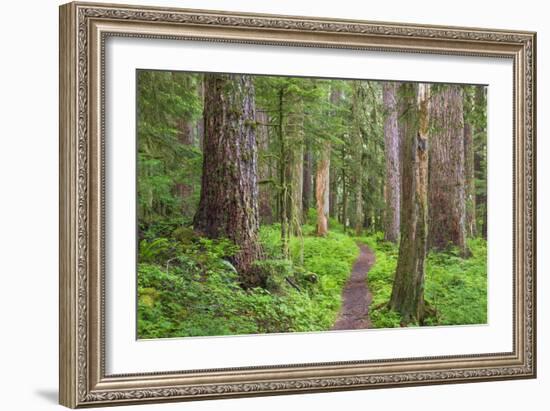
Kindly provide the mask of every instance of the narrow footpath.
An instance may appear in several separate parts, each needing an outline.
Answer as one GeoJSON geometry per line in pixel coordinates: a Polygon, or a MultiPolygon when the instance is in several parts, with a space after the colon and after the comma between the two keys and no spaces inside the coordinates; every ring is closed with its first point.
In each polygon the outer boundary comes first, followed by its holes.
{"type": "Polygon", "coordinates": [[[359,244],[360,254],[355,262],[350,276],[346,283],[342,293],[342,307],[335,323],[331,330],[365,329],[370,327],[369,310],[369,306],[372,300],[372,295],[367,284],[368,273],[375,261],[375,256],[372,250],[367,246],[363,244],[359,244]]]}

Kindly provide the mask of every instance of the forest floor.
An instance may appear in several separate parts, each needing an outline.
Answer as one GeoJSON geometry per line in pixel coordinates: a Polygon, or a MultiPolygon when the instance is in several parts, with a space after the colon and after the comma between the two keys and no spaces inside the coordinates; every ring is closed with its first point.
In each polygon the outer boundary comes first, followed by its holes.
{"type": "Polygon", "coordinates": [[[362,329],[370,328],[371,324],[369,316],[369,306],[372,300],[372,294],[369,289],[367,283],[368,273],[375,261],[375,254],[369,247],[363,244],[357,244],[360,249],[360,254],[353,266],[351,274],[344,287],[342,294],[342,307],[332,330],[339,330],[362,329]]]}

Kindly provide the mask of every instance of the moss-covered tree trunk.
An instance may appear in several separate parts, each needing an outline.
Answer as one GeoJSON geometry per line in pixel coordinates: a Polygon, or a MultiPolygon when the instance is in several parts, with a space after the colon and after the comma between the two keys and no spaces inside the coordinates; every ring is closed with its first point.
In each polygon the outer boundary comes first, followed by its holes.
{"type": "Polygon", "coordinates": [[[289,247],[290,239],[290,224],[289,220],[290,200],[290,183],[288,179],[288,174],[285,166],[288,153],[288,145],[286,137],[285,124],[286,119],[284,114],[285,96],[285,91],[284,87],[280,87],[277,94],[277,111],[278,125],[277,123],[279,149],[278,158],[279,188],[278,198],[279,208],[279,219],[281,223],[281,252],[284,258],[290,258],[290,251],[289,247]]]}
{"type": "Polygon", "coordinates": [[[385,166],[386,175],[384,195],[385,199],[384,230],[386,241],[397,242],[399,237],[400,223],[400,172],[399,149],[399,138],[398,115],[397,93],[398,83],[390,82],[386,82],[383,86],[383,99],[385,110],[384,132],[385,166]]]}
{"type": "Polygon", "coordinates": [[[243,286],[250,287],[260,285],[261,281],[252,263],[261,257],[262,253],[258,240],[259,222],[258,201],[257,154],[255,130],[256,119],[255,113],[254,87],[251,77],[243,75],[205,75],[204,124],[204,154],[200,203],[193,222],[196,231],[210,238],[227,238],[239,245],[239,250],[231,259],[238,272],[243,286]]]}
{"type": "Polygon", "coordinates": [[[430,248],[442,250],[451,245],[458,247],[461,254],[465,256],[469,253],[466,242],[466,215],[464,157],[464,134],[463,101],[462,87],[457,85],[447,85],[441,87],[433,94],[430,106],[431,113],[433,134],[430,142],[429,187],[430,218],[429,243],[430,248]]]}
{"type": "Polygon", "coordinates": [[[401,315],[403,325],[422,321],[424,310],[424,289],[425,261],[427,249],[428,221],[428,173],[429,85],[425,84],[402,84],[399,93],[407,108],[402,118],[403,139],[400,154],[403,167],[401,179],[401,229],[398,261],[389,306],[401,315]]]}

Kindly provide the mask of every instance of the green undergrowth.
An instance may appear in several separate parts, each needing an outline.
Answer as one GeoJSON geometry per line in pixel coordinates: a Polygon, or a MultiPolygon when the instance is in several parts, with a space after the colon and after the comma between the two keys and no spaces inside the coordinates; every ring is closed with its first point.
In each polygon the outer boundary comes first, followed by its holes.
{"type": "MultiPolygon", "coordinates": [[[[468,245],[472,253],[471,257],[465,259],[460,257],[458,250],[454,249],[444,252],[430,252],[426,261],[425,298],[428,308],[428,317],[424,319],[423,325],[452,325],[483,324],[487,322],[487,248],[485,240],[478,238],[468,240],[468,245]]],[[[370,318],[374,328],[400,327],[400,318],[398,314],[388,309],[387,304],[391,295],[392,284],[398,257],[398,246],[384,241],[381,232],[367,237],[362,237],[358,239],[371,247],[376,255],[376,261],[368,275],[369,288],[374,296],[370,308],[370,318]]]]}
{"type": "MultiPolygon", "coordinates": [[[[227,260],[237,251],[237,246],[226,240],[211,240],[199,237],[190,229],[167,225],[160,230],[144,235],[139,247],[138,282],[138,338],[153,338],[320,331],[329,330],[334,323],[341,305],[342,290],[359,253],[357,242],[365,243],[375,252],[376,260],[368,275],[368,282],[373,298],[370,308],[370,319],[374,328],[400,327],[400,316],[387,308],[398,256],[398,246],[384,241],[381,233],[358,237],[349,236],[335,221],[331,221],[331,230],[326,237],[315,236],[314,215],[310,217],[302,229],[302,236],[290,237],[290,260],[282,259],[280,229],[278,224],[260,227],[260,240],[266,257],[255,265],[264,278],[264,286],[251,289],[241,287],[236,270],[227,260]]],[[[461,258],[456,250],[428,254],[426,266],[425,297],[431,315],[424,320],[424,325],[484,324],[487,320],[486,242],[481,239],[471,239],[468,244],[473,256],[466,259],[461,258]]]]}
{"type": "Polygon", "coordinates": [[[290,242],[291,260],[284,260],[281,255],[280,225],[261,226],[260,238],[265,254],[265,259],[257,263],[257,268],[266,276],[265,286],[246,290],[240,286],[237,271],[226,259],[236,252],[236,247],[227,240],[212,240],[196,237],[189,229],[177,229],[169,237],[142,241],[139,248],[138,281],[138,338],[153,338],[315,331],[329,330],[335,320],[341,304],[341,292],[359,252],[354,239],[335,229],[323,238],[314,235],[314,225],[303,225],[303,237],[292,237],[290,242]]]}

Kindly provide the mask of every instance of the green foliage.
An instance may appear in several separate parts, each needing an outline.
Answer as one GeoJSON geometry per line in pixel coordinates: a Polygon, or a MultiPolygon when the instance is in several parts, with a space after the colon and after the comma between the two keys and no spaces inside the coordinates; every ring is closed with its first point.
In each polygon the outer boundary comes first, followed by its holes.
{"type": "Polygon", "coordinates": [[[138,71],[137,86],[138,90],[137,115],[138,159],[137,163],[138,183],[138,216],[139,226],[142,231],[156,224],[162,224],[165,219],[180,218],[189,222],[198,202],[199,190],[192,189],[200,184],[200,171],[202,164],[202,155],[193,138],[185,138],[190,141],[184,141],[183,134],[197,134],[192,130],[188,129],[190,124],[196,124],[202,112],[202,103],[198,93],[200,76],[188,73],[155,71],[138,71]],[[187,188],[188,193],[184,204],[177,188],[187,188]]]}
{"type": "Polygon", "coordinates": [[[487,90],[485,87],[473,86],[464,86],[464,119],[472,126],[473,132],[475,175],[476,210],[476,224],[482,233],[486,238],[487,198],[486,200],[487,190],[487,90]]]}
{"type": "MultiPolygon", "coordinates": [[[[140,338],[153,338],[314,331],[329,330],[334,323],[341,305],[341,293],[358,253],[355,240],[365,243],[375,251],[376,261],[369,272],[368,280],[373,299],[370,308],[370,318],[374,328],[400,327],[400,318],[398,314],[387,309],[399,250],[395,245],[384,241],[381,232],[366,237],[354,238],[340,232],[330,231],[327,237],[306,236],[303,240],[304,254],[303,267],[296,263],[301,245],[298,238],[292,238],[290,246],[293,261],[280,259],[280,231],[277,225],[261,227],[262,245],[271,258],[256,263],[267,278],[266,288],[244,289],[239,285],[237,273],[227,259],[238,249],[228,240],[210,240],[198,237],[189,239],[189,232],[185,232],[186,244],[162,238],[140,242],[140,263],[138,267],[138,334],[140,338]]],[[[468,241],[473,256],[463,260],[456,250],[440,253],[432,253],[428,256],[425,283],[425,298],[432,315],[426,319],[424,325],[482,324],[487,322],[486,291],[486,243],[482,238],[468,241]]],[[[311,231],[312,227],[305,226],[304,231],[311,231]]]]}
{"type": "Polygon", "coordinates": [[[487,245],[485,239],[478,238],[469,240],[468,245],[472,253],[472,257],[462,260],[457,249],[446,253],[430,253],[427,261],[425,299],[435,311],[434,316],[426,320],[426,325],[483,324],[487,322],[487,245]]]}
{"type": "MultiPolygon", "coordinates": [[[[257,265],[268,278],[266,288],[244,289],[240,287],[236,271],[225,259],[237,250],[228,240],[215,241],[197,237],[185,245],[162,238],[151,241],[142,241],[140,245],[140,263],[138,267],[138,338],[153,338],[261,333],[318,331],[330,329],[335,320],[341,304],[341,292],[359,251],[352,238],[340,233],[329,233],[328,237],[304,237],[304,264],[300,267],[294,262],[277,258],[258,261],[257,265]]],[[[267,253],[277,257],[280,252],[280,229],[276,225],[261,227],[261,241],[267,253]]],[[[300,245],[299,238],[292,238],[290,246],[293,259],[298,257],[300,245]]]]}
{"type": "MultiPolygon", "coordinates": [[[[328,330],[333,325],[341,305],[342,290],[359,252],[356,241],[364,242],[376,252],[376,262],[367,276],[373,299],[370,309],[371,322],[375,328],[399,327],[400,315],[387,309],[398,255],[398,246],[384,242],[381,228],[385,202],[384,114],[381,83],[373,81],[316,79],[264,76],[254,77],[257,111],[266,115],[256,124],[259,139],[262,130],[266,141],[259,141],[258,177],[263,183],[259,194],[268,193],[269,224],[261,227],[260,238],[265,258],[254,263],[263,278],[263,288],[244,289],[239,282],[238,274],[230,261],[239,248],[226,239],[212,240],[196,236],[191,225],[198,205],[201,187],[202,159],[200,127],[202,108],[201,74],[139,70],[138,74],[137,129],[137,187],[139,242],[138,287],[138,334],[140,338],[153,338],[328,330]],[[290,237],[289,256],[283,256],[281,250],[281,193],[283,187],[292,188],[284,175],[291,153],[309,153],[313,164],[328,140],[331,144],[330,176],[332,206],[328,236],[316,237],[317,211],[310,207],[302,218],[301,236],[290,237]],[[346,234],[342,221],[348,224],[355,214],[354,194],[359,184],[362,192],[364,225],[370,235],[358,239],[346,234]],[[300,138],[290,139],[286,135],[297,123],[300,128],[300,138]],[[360,136],[358,143],[351,142],[350,133],[358,128],[360,136]],[[352,107],[353,84],[358,92],[356,106],[352,107]],[[363,167],[354,163],[358,156],[363,167]],[[338,102],[330,100],[337,94],[338,102]]],[[[486,322],[486,244],[483,239],[470,240],[471,258],[463,259],[454,251],[429,254],[426,265],[425,297],[432,315],[424,321],[427,325],[477,324],[486,322]]],[[[481,228],[486,222],[486,90],[482,87],[464,86],[464,115],[474,128],[476,176],[476,217],[481,228]]]]}
{"type": "MultiPolygon", "coordinates": [[[[466,259],[461,258],[457,249],[444,252],[431,252],[428,256],[426,264],[425,289],[425,299],[428,306],[429,316],[424,320],[424,325],[450,325],[483,324],[487,322],[487,251],[486,241],[480,238],[469,240],[468,245],[473,255],[466,259]]],[[[391,297],[392,285],[398,257],[398,247],[392,243],[384,242],[381,233],[375,235],[359,238],[374,250],[376,255],[376,262],[369,272],[368,277],[369,287],[373,295],[370,311],[370,317],[374,328],[400,327],[400,315],[387,309],[387,304],[391,297]]]]}
{"type": "Polygon", "coordinates": [[[267,259],[256,261],[255,264],[256,268],[262,273],[263,281],[267,290],[274,293],[284,294],[286,288],[286,284],[289,278],[293,276],[293,270],[292,261],[285,259],[267,259]]]}
{"type": "Polygon", "coordinates": [[[166,260],[167,258],[167,254],[170,248],[170,242],[168,239],[160,237],[162,238],[157,238],[151,241],[145,240],[140,241],[139,246],[139,259],[141,263],[152,263],[157,260],[161,259],[166,260]]]}
{"type": "Polygon", "coordinates": [[[236,247],[228,240],[211,240],[203,238],[195,238],[193,242],[184,246],[180,243],[161,238],[149,243],[143,240],[140,245],[140,264],[138,264],[138,337],[143,338],[158,338],[180,336],[217,335],[231,333],[236,329],[248,329],[252,326],[246,323],[246,318],[237,318],[230,324],[225,317],[238,311],[232,298],[233,293],[239,294],[243,292],[238,283],[236,270],[224,259],[236,253],[236,247]],[[145,263],[141,255],[142,250],[154,262],[145,263]]]}

